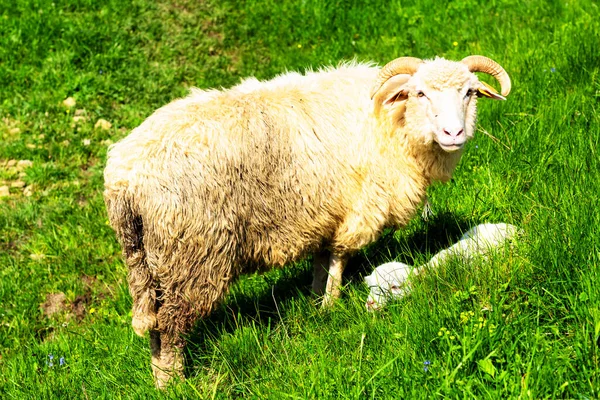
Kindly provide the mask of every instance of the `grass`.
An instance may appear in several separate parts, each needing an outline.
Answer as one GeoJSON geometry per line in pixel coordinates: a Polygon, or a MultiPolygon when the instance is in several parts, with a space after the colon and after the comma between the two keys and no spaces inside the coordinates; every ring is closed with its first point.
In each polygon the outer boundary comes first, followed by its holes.
{"type": "Polygon", "coordinates": [[[0,198],[0,398],[430,398],[598,398],[600,383],[597,339],[600,333],[599,211],[600,171],[598,159],[600,82],[600,14],[596,1],[453,1],[442,4],[432,1],[276,1],[106,0],[6,0],[0,8],[0,186],[10,186],[10,196],[0,198]],[[287,70],[303,70],[353,58],[383,63],[397,56],[460,58],[481,53],[501,63],[512,76],[514,89],[507,102],[480,102],[479,131],[450,182],[430,189],[435,216],[430,222],[417,218],[404,230],[389,233],[352,259],[342,299],[330,313],[316,308],[308,293],[310,278],[309,260],[265,275],[243,277],[216,313],[199,324],[190,342],[187,380],[163,392],[153,390],[147,341],[132,334],[129,297],[119,247],[107,222],[102,199],[102,172],[107,145],[120,139],[158,107],[186,93],[189,87],[228,87],[249,74],[265,79],[287,70]],[[449,264],[417,281],[412,295],[373,315],[364,311],[365,289],[360,276],[377,264],[394,258],[418,265],[473,224],[486,221],[515,223],[526,232],[515,249],[476,265],[449,264]],[[101,117],[112,124],[108,129],[93,127],[101,117]],[[62,104],[72,96],[76,106],[62,104]],[[30,159],[31,165],[13,163],[30,159]]]}

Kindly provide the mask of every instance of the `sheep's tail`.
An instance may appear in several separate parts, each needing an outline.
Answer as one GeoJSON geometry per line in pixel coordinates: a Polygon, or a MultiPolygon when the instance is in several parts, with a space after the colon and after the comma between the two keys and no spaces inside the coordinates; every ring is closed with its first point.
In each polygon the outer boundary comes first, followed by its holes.
{"type": "Polygon", "coordinates": [[[156,284],[148,266],[144,242],[144,229],[142,217],[135,210],[131,198],[124,193],[112,191],[107,189],[104,195],[110,223],[116,233],[122,248],[123,255],[129,271],[128,276],[129,289],[133,302],[133,312],[132,324],[135,331],[138,335],[143,336],[145,332],[156,327],[157,297],[156,284]]]}
{"type": "Polygon", "coordinates": [[[122,247],[124,257],[126,262],[130,269],[145,264],[145,255],[143,243],[143,225],[141,216],[134,211],[130,198],[125,194],[121,192],[115,192],[107,189],[104,193],[105,200],[110,224],[115,231],[122,247]]]}

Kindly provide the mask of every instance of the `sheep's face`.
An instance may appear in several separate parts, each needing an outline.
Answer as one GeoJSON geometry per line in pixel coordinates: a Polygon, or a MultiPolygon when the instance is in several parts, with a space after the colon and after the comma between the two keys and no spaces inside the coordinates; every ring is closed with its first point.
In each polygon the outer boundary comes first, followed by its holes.
{"type": "Polygon", "coordinates": [[[407,281],[411,272],[412,268],[406,264],[398,262],[391,262],[379,266],[368,276],[364,277],[365,283],[370,287],[370,292],[365,305],[368,311],[374,311],[379,309],[385,305],[389,300],[402,298],[410,292],[410,288],[407,281]]]}
{"type": "Polygon", "coordinates": [[[387,82],[381,90],[383,106],[388,109],[389,115],[407,126],[411,141],[431,146],[436,146],[449,153],[461,150],[469,139],[473,137],[476,119],[476,109],[477,97],[483,95],[494,98],[503,99],[492,89],[480,82],[476,75],[470,72],[464,63],[437,59],[422,64],[414,75],[398,75],[387,82]]]}
{"type": "Polygon", "coordinates": [[[432,63],[424,65],[410,80],[408,85],[406,118],[408,122],[414,118],[421,123],[421,130],[420,134],[425,143],[437,143],[441,149],[447,152],[453,152],[462,148],[473,135],[476,114],[477,90],[480,85],[478,80],[463,64],[449,63],[444,68],[432,69],[432,63]]]}

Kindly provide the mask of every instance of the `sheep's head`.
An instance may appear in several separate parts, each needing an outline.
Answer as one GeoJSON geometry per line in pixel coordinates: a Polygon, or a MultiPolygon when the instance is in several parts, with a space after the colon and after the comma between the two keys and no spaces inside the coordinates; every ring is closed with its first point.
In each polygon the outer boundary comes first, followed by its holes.
{"type": "Polygon", "coordinates": [[[375,102],[376,109],[385,109],[392,118],[410,126],[410,139],[428,145],[436,143],[444,151],[450,153],[462,149],[467,140],[472,137],[475,125],[477,97],[485,97],[504,101],[511,88],[510,78],[501,66],[492,60],[482,56],[470,56],[457,63],[440,58],[428,61],[410,57],[404,57],[394,60],[383,67],[371,95],[375,102]],[[495,89],[478,79],[474,72],[481,72],[489,74],[496,78],[501,86],[501,96],[495,89]]]}
{"type": "MultiPolygon", "coordinates": [[[[370,292],[365,305],[368,311],[374,311],[379,309],[385,305],[390,299],[399,299],[410,293],[410,285],[408,281],[411,275],[413,268],[406,264],[398,262],[389,262],[379,266],[368,276],[364,278],[365,283],[369,286],[370,292]]],[[[416,270],[414,273],[417,274],[416,270]]]]}

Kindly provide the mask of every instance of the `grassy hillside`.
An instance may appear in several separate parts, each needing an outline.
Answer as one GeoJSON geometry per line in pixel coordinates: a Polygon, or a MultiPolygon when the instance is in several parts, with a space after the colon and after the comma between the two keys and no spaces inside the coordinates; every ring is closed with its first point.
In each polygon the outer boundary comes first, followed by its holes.
{"type": "Polygon", "coordinates": [[[600,13],[596,1],[436,1],[383,1],[307,0],[303,1],[81,0],[5,0],[0,6],[0,347],[0,397],[5,398],[425,398],[429,397],[526,398],[599,398],[600,382],[598,337],[600,333],[600,227],[599,195],[600,13]],[[315,307],[309,293],[311,260],[260,276],[246,276],[236,285],[217,314],[199,324],[190,342],[187,380],[163,393],[153,390],[147,340],[135,336],[131,328],[131,306],[120,249],[108,224],[102,198],[102,174],[107,146],[123,137],[158,107],[186,93],[189,87],[229,87],[249,74],[265,80],[287,70],[304,70],[355,58],[383,63],[402,55],[459,59],[471,54],[487,55],[502,64],[512,77],[514,89],[507,102],[480,101],[479,132],[469,145],[452,181],[429,189],[435,217],[427,222],[418,217],[405,229],[389,233],[352,259],[342,299],[330,313],[315,307]],[[396,259],[416,265],[459,237],[469,226],[485,221],[516,223],[525,233],[514,250],[475,265],[449,264],[417,281],[412,295],[373,315],[364,312],[367,290],[360,277],[380,262],[396,259]]]}

